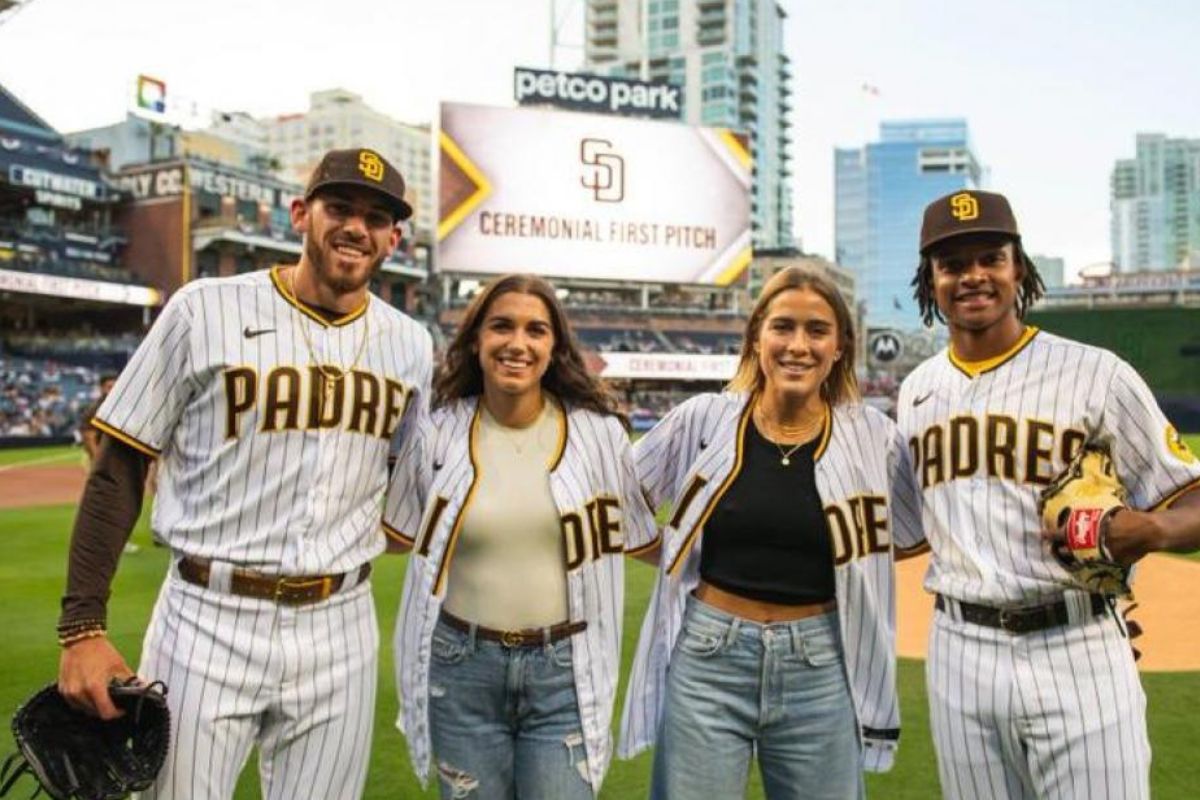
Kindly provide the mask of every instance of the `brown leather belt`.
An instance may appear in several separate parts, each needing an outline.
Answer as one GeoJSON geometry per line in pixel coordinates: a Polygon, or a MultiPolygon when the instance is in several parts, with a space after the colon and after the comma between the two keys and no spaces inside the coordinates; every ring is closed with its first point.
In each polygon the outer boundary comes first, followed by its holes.
{"type": "MultiPolygon", "coordinates": [[[[1044,605],[1019,608],[998,608],[959,601],[953,601],[959,608],[963,621],[983,626],[1004,630],[1010,633],[1030,633],[1064,625],[1070,622],[1068,607],[1064,600],[1044,605]]],[[[1103,595],[1091,594],[1089,600],[1090,609],[1093,616],[1104,613],[1108,608],[1103,595]]],[[[942,595],[938,595],[935,602],[936,609],[948,613],[948,602],[942,595]]]]}
{"type": "Polygon", "coordinates": [[[476,637],[501,643],[505,647],[512,648],[537,646],[556,641],[586,630],[588,622],[582,621],[558,623],[547,628],[535,628],[519,630],[501,630],[473,624],[442,610],[439,618],[448,626],[461,632],[468,633],[474,628],[476,637]]]}
{"type": "MultiPolygon", "coordinates": [[[[366,563],[354,572],[331,575],[305,576],[290,576],[270,575],[238,568],[232,571],[229,589],[230,594],[248,597],[272,600],[284,605],[304,605],[323,601],[339,590],[345,583],[348,576],[354,576],[354,585],[358,585],[367,579],[371,571],[371,563],[366,563]]],[[[179,574],[182,579],[194,585],[208,588],[212,565],[209,561],[185,556],[177,564],[179,574]]]]}

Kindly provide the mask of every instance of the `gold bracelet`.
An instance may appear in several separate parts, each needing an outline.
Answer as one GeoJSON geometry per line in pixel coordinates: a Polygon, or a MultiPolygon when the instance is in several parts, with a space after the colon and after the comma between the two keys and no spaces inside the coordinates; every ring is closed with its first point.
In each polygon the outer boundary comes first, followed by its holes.
{"type": "Polygon", "coordinates": [[[67,637],[86,630],[106,629],[106,621],[103,619],[88,619],[75,621],[57,626],[56,632],[59,638],[67,637]]]}
{"type": "Polygon", "coordinates": [[[106,630],[101,627],[86,629],[59,636],[58,641],[60,647],[66,647],[86,639],[103,637],[106,636],[106,630]]]}

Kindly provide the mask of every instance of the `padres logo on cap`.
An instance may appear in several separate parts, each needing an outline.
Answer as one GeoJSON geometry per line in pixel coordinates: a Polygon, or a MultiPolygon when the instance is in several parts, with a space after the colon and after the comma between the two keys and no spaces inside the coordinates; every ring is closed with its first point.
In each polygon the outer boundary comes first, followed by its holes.
{"type": "Polygon", "coordinates": [[[958,221],[968,221],[973,220],[979,217],[980,212],[978,200],[972,195],[964,192],[950,197],[951,213],[958,221]]]}
{"type": "Polygon", "coordinates": [[[370,180],[377,182],[381,182],[383,178],[385,169],[382,160],[375,152],[364,150],[359,153],[358,167],[363,176],[370,180]]]}

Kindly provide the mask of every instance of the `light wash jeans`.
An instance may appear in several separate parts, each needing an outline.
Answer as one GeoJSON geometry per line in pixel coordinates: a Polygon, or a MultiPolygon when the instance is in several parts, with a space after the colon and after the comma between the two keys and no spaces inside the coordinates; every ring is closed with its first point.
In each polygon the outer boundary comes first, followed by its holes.
{"type": "Polygon", "coordinates": [[[730,800],[744,796],[752,756],[757,756],[767,797],[846,800],[864,796],[858,725],[845,673],[836,611],[791,622],[765,625],[738,618],[707,605],[689,596],[683,626],[669,665],[667,696],[654,759],[652,797],[660,800],[730,800]]]}
{"type": "Polygon", "coordinates": [[[558,800],[590,800],[595,796],[588,777],[585,748],[574,682],[571,637],[539,646],[511,648],[450,628],[440,621],[433,634],[430,676],[430,719],[432,750],[442,798],[558,800]]]}

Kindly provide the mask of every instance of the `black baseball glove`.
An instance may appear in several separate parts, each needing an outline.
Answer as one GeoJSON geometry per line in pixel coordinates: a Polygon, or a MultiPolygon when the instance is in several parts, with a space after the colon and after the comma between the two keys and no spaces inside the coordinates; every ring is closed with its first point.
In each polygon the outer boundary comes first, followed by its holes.
{"type": "Polygon", "coordinates": [[[6,794],[22,774],[30,772],[53,800],[118,800],[152,785],[165,759],[169,747],[170,721],[165,697],[166,687],[160,682],[143,685],[131,681],[110,684],[109,692],[112,702],[125,713],[114,720],[103,720],[68,706],[53,683],[39,691],[17,710],[11,726],[18,751],[7,759],[0,770],[0,796],[6,794]]]}

